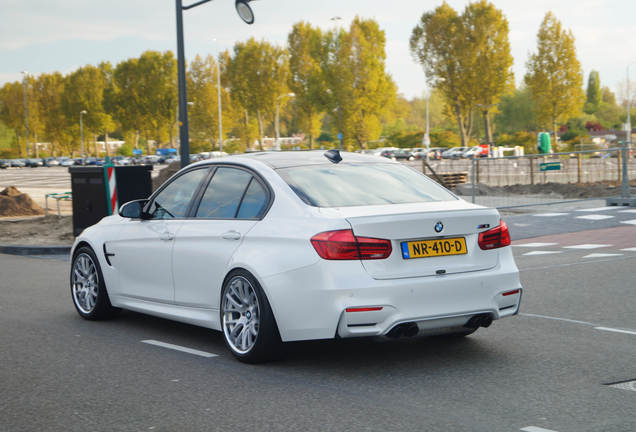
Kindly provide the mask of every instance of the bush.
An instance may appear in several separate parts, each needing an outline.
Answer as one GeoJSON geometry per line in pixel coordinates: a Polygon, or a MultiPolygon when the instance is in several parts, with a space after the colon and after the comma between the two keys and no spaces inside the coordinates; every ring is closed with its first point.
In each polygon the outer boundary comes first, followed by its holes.
{"type": "Polygon", "coordinates": [[[126,156],[132,156],[133,145],[126,142],[124,144],[117,149],[116,153],[117,155],[126,156]]]}
{"type": "Polygon", "coordinates": [[[537,138],[536,134],[529,132],[524,131],[520,131],[513,134],[501,134],[496,137],[495,141],[496,145],[501,146],[509,147],[522,146],[526,154],[532,154],[537,153],[537,138]]]}

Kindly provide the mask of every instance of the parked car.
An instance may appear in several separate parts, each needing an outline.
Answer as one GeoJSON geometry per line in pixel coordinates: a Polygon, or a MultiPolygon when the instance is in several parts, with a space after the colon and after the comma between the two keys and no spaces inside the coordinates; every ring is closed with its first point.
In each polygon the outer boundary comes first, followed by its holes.
{"type": "Polygon", "coordinates": [[[25,160],[25,166],[28,167],[34,168],[38,167],[42,167],[44,164],[42,159],[36,158],[30,158],[25,160]]]}
{"type": "Polygon", "coordinates": [[[159,163],[159,156],[153,155],[148,155],[144,157],[143,158],[143,163],[146,164],[154,165],[159,163]]]}
{"type": "Polygon", "coordinates": [[[469,148],[462,153],[461,157],[466,158],[481,157],[483,152],[482,148],[478,146],[474,146],[469,148]]]}
{"type": "Polygon", "coordinates": [[[50,167],[54,166],[58,166],[60,165],[59,161],[55,158],[54,157],[51,157],[44,159],[43,164],[44,162],[44,166],[50,167]]]}
{"type": "MultiPolygon", "coordinates": [[[[509,230],[497,210],[467,203],[422,174],[402,164],[371,156],[334,151],[268,152],[201,161],[180,170],[147,199],[125,203],[117,213],[82,231],[71,249],[70,295],[79,316],[91,320],[109,318],[122,308],[219,330],[230,352],[242,362],[265,361],[281,352],[282,342],[368,336],[413,336],[421,331],[466,336],[496,320],[518,314],[522,289],[510,244],[509,230]]],[[[485,351],[495,346],[484,344],[485,351]]]]}
{"type": "Polygon", "coordinates": [[[445,150],[447,151],[442,152],[441,157],[444,158],[449,158],[453,159],[462,157],[463,152],[467,150],[469,148],[467,147],[455,147],[445,150]]]}
{"type": "Polygon", "coordinates": [[[13,167],[25,167],[25,161],[21,159],[13,159],[11,160],[10,161],[10,166],[13,167]]]}
{"type": "Polygon", "coordinates": [[[0,169],[5,169],[10,167],[10,163],[9,161],[0,159],[0,169]]]}
{"type": "Polygon", "coordinates": [[[61,157],[59,161],[60,166],[67,167],[75,165],[75,161],[72,159],[68,157],[61,157]]]}
{"type": "Polygon", "coordinates": [[[415,159],[412,152],[410,150],[406,149],[399,149],[395,151],[394,150],[393,157],[397,160],[413,160],[415,159]]]}

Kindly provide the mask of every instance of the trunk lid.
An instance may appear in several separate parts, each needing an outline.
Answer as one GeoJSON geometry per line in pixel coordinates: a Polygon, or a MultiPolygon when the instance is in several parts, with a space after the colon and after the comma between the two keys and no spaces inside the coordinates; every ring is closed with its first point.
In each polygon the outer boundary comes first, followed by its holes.
{"type": "Polygon", "coordinates": [[[389,258],[380,260],[361,260],[365,269],[374,279],[387,279],[417,277],[466,272],[489,269],[497,266],[498,250],[481,250],[478,244],[479,233],[499,225],[500,217],[497,210],[474,205],[461,200],[453,201],[375,206],[352,207],[322,210],[345,218],[350,224],[356,236],[381,238],[391,240],[393,251],[389,258]],[[403,255],[402,243],[407,241],[443,239],[464,237],[466,244],[466,253],[461,255],[437,256],[405,259],[403,255]],[[435,227],[440,221],[443,226],[441,232],[436,232],[435,227]]]}

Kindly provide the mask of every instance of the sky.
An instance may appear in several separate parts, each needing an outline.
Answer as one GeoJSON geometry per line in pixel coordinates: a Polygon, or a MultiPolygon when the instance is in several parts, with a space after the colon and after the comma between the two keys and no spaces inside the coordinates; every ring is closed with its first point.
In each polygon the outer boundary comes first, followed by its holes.
{"type": "MultiPolygon", "coordinates": [[[[0,84],[20,79],[20,71],[25,70],[34,74],[57,71],[67,73],[86,64],[95,64],[107,60],[113,63],[141,54],[145,50],[176,50],[175,2],[171,0],[110,0],[106,1],[68,0],[0,0],[0,84]]],[[[302,20],[325,29],[348,25],[357,16],[376,19],[386,33],[387,69],[397,84],[400,92],[408,98],[419,96],[427,89],[422,68],[412,58],[408,46],[411,32],[423,13],[440,5],[442,0],[259,0],[251,3],[257,20],[250,26],[243,23],[234,11],[234,0],[216,0],[184,12],[186,58],[192,59],[196,54],[206,55],[232,48],[235,42],[252,37],[283,45],[293,24],[302,20]],[[332,17],[342,17],[340,21],[331,21],[332,17]]],[[[503,11],[509,22],[511,50],[514,58],[514,70],[517,83],[522,82],[528,55],[536,49],[536,33],[546,12],[550,9],[575,36],[578,57],[582,65],[586,80],[591,69],[599,71],[602,85],[606,85],[616,92],[625,81],[627,64],[632,64],[632,81],[636,75],[636,0],[492,0],[496,7],[503,11]]],[[[447,0],[451,6],[461,12],[469,1],[463,0],[447,0]]]]}

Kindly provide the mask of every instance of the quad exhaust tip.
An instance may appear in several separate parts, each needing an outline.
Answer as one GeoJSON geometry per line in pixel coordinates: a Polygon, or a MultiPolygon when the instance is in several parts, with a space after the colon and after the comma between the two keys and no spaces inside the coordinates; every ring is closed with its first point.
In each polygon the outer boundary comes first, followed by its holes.
{"type": "Polygon", "coordinates": [[[491,314],[479,314],[481,315],[476,315],[469,319],[468,322],[463,326],[470,329],[476,329],[480,327],[488,327],[493,323],[493,319],[491,314]]]}

